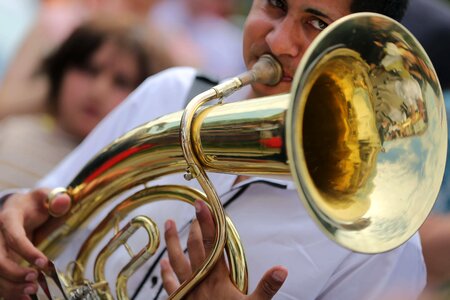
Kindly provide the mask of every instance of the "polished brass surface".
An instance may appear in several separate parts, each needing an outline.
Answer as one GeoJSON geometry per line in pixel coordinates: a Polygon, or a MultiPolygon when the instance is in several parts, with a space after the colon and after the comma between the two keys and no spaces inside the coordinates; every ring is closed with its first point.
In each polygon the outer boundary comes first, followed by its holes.
{"type": "Polygon", "coordinates": [[[416,232],[431,210],[440,187],[444,170],[447,144],[447,133],[443,97],[434,69],[424,50],[412,35],[400,24],[379,15],[364,14],[338,20],[332,28],[325,31],[326,38],[316,39],[308,50],[298,69],[293,87],[293,99],[288,110],[287,145],[293,177],[304,194],[305,205],[328,235],[342,245],[356,251],[370,253],[387,251],[403,243],[416,232]]]}
{"type": "MultiPolygon", "coordinates": [[[[162,185],[147,188],[135,193],[120,203],[108,213],[90,235],[86,239],[81,247],[75,260],[76,266],[69,272],[66,281],[70,282],[70,286],[82,286],[85,280],[85,273],[87,262],[93,251],[102,239],[115,225],[126,217],[131,212],[140,206],[168,199],[181,201],[193,205],[196,200],[203,200],[208,203],[206,195],[194,189],[185,186],[169,185],[162,185]]],[[[225,249],[227,253],[228,264],[233,266],[231,277],[237,286],[241,291],[246,292],[248,288],[247,279],[247,269],[244,252],[240,244],[239,236],[231,220],[226,216],[227,228],[227,237],[225,249]]],[[[123,280],[128,277],[140,266],[123,268],[132,272],[127,276],[117,277],[122,279],[120,285],[116,283],[116,295],[126,295],[126,281],[123,280]]],[[[94,282],[101,282],[105,280],[104,263],[100,264],[96,262],[94,269],[95,278],[94,282]]],[[[151,227],[155,229],[148,231],[151,241],[146,245],[153,247],[153,252],[158,246],[157,227],[151,227]]],[[[111,294],[109,291],[102,291],[103,296],[109,299],[111,294]]],[[[148,256],[142,258],[144,261],[149,258],[148,256]]],[[[127,299],[127,297],[122,297],[122,299],[127,299]]]]}
{"type": "MultiPolygon", "coordinates": [[[[194,98],[185,111],[167,115],[134,129],[107,147],[88,163],[66,189],[74,204],[69,214],[58,227],[38,245],[47,254],[54,257],[65,247],[65,238],[107,201],[128,190],[168,174],[186,172],[186,179],[198,179],[206,194],[216,222],[217,241],[215,250],[191,281],[185,282],[172,298],[180,299],[205,276],[222,252],[230,225],[225,225],[225,218],[213,187],[207,178],[205,171],[246,175],[279,176],[292,177],[297,185],[299,197],[312,217],[327,235],[341,245],[355,251],[366,253],[377,253],[390,250],[404,243],[416,232],[431,210],[440,186],[444,169],[447,143],[447,132],[442,93],[432,65],[423,49],[409,32],[401,25],[386,17],[370,13],[361,13],[342,18],[331,25],[319,35],[306,52],[296,73],[291,93],[233,103],[203,106],[208,101],[225,96],[258,78],[270,84],[279,74],[279,68],[272,68],[267,77],[248,73],[221,84],[194,98]]],[[[100,229],[81,251],[79,258],[91,252],[96,240],[102,235],[100,229]]],[[[83,282],[83,274],[73,276],[83,282]]],[[[234,264],[229,264],[234,275],[234,264]]]]}
{"type": "MultiPolygon", "coordinates": [[[[130,236],[131,236],[140,228],[144,228],[149,238],[147,244],[140,252],[135,255],[130,255],[133,257],[130,261],[119,273],[116,284],[116,294],[119,299],[128,299],[127,282],[131,275],[149,259],[156,251],[159,245],[159,231],[156,224],[151,220],[145,216],[136,216],[110,240],[108,244],[101,250],[96,258],[94,266],[94,282],[106,282],[105,270],[107,260],[120,246],[125,244],[130,236]]],[[[110,295],[112,293],[105,293],[105,298],[113,299],[110,295]]]]}

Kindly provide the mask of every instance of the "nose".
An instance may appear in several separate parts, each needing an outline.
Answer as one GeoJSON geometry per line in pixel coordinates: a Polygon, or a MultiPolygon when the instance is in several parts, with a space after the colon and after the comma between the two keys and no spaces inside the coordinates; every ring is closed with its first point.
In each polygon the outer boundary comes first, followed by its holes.
{"type": "Polygon", "coordinates": [[[281,56],[285,55],[294,58],[299,56],[304,50],[304,46],[306,42],[306,37],[303,33],[300,26],[293,21],[289,18],[284,18],[274,25],[273,29],[266,35],[266,41],[272,53],[277,56],[281,56]]]}
{"type": "Polygon", "coordinates": [[[102,75],[104,74],[99,74],[99,75],[95,77],[93,84],[92,83],[91,95],[94,101],[99,102],[103,101],[108,92],[111,88],[107,76],[102,75]]]}

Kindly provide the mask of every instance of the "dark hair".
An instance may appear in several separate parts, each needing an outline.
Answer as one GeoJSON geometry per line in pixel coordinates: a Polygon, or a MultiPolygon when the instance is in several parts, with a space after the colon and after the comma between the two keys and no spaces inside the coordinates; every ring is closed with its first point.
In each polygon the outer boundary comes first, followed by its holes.
{"type": "Polygon", "coordinates": [[[48,99],[51,112],[56,112],[57,103],[63,77],[65,72],[71,68],[82,68],[87,65],[92,55],[106,42],[112,41],[116,45],[133,54],[137,62],[139,70],[137,86],[149,76],[171,66],[172,66],[165,50],[155,43],[160,39],[155,37],[156,33],[149,30],[148,26],[131,17],[122,16],[121,18],[113,18],[105,16],[98,16],[85,22],[75,29],[69,37],[52,53],[43,61],[40,71],[47,76],[49,82],[48,99]]]}
{"type": "Polygon", "coordinates": [[[405,13],[406,9],[408,5],[408,0],[352,0],[351,4],[350,9],[352,13],[361,12],[374,12],[382,14],[392,18],[400,22],[405,13]]]}

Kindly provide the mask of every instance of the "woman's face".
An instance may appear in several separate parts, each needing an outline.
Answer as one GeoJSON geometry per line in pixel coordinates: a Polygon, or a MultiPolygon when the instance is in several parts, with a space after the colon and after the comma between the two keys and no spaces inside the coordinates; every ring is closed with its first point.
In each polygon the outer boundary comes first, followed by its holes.
{"type": "Polygon", "coordinates": [[[100,121],[104,117],[116,106],[129,95],[129,93],[135,89],[138,83],[139,70],[137,60],[133,54],[111,42],[105,42],[91,57],[85,67],[69,68],[64,74],[58,101],[57,120],[64,130],[77,137],[84,138],[100,121]]]}

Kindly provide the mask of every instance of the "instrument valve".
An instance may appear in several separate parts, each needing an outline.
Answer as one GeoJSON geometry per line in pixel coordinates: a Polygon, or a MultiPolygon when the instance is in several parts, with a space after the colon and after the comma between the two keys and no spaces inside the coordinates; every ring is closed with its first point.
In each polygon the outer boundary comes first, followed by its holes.
{"type": "Polygon", "coordinates": [[[184,179],[187,181],[189,181],[193,179],[195,177],[189,172],[188,172],[184,174],[184,179]]]}
{"type": "Polygon", "coordinates": [[[200,171],[196,165],[191,165],[187,167],[186,172],[184,175],[184,179],[188,181],[193,180],[191,179],[197,178],[200,171]]]}
{"type": "Polygon", "coordinates": [[[89,284],[86,284],[86,285],[78,287],[74,290],[71,291],[69,297],[70,300],[101,300],[100,296],[97,293],[94,288],[94,287],[89,284]]]}

